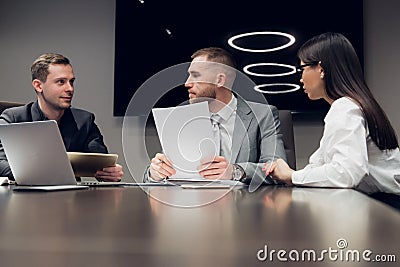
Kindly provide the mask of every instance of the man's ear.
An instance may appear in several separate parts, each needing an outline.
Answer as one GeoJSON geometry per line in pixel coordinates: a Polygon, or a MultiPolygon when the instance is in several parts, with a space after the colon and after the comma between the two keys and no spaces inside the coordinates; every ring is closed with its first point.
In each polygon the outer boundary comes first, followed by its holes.
{"type": "Polygon", "coordinates": [[[217,76],[217,84],[216,82],[217,87],[223,87],[225,85],[226,81],[226,74],[224,73],[219,73],[217,76]]]}
{"type": "Polygon", "coordinates": [[[35,78],[32,82],[32,84],[36,92],[37,93],[41,93],[43,91],[42,86],[42,82],[40,80],[36,79],[35,78]]]}

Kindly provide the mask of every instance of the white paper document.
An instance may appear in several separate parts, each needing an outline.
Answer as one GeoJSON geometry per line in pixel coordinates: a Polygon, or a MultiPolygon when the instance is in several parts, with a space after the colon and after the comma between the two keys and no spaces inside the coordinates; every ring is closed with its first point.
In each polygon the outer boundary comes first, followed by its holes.
{"type": "Polygon", "coordinates": [[[159,138],[164,154],[172,161],[174,169],[178,172],[170,178],[197,178],[202,179],[198,172],[198,168],[201,159],[213,158],[216,154],[216,146],[213,140],[212,127],[210,120],[210,114],[207,101],[203,102],[168,108],[156,108],[152,109],[153,114],[159,138]]]}

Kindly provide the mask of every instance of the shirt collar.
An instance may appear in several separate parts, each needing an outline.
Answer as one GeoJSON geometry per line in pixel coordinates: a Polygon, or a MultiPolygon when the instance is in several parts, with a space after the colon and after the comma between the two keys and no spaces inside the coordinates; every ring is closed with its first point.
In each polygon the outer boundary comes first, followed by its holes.
{"type": "MultiPolygon", "coordinates": [[[[36,100],[33,105],[32,110],[34,111],[33,120],[38,120],[42,121],[44,120],[48,120],[47,116],[44,113],[41,109],[39,104],[38,101],[39,100],[36,100]]],[[[63,116],[60,119],[59,125],[63,124],[61,123],[71,118],[72,116],[71,108],[70,107],[66,109],[65,108],[63,116]]]]}
{"type": "Polygon", "coordinates": [[[232,97],[229,103],[225,106],[219,111],[216,113],[225,121],[227,121],[232,114],[236,111],[237,107],[237,100],[233,93],[232,96],[232,97]]]}
{"type": "Polygon", "coordinates": [[[36,100],[33,105],[32,110],[34,111],[35,115],[34,121],[35,120],[39,120],[43,121],[44,120],[48,120],[47,118],[41,109],[39,104],[38,101],[39,100],[36,100]]]}

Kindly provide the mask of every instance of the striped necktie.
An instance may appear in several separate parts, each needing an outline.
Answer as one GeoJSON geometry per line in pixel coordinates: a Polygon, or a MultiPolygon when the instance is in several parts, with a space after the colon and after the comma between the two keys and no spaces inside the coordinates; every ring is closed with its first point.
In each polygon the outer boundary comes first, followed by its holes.
{"type": "Polygon", "coordinates": [[[220,141],[220,130],[219,126],[221,118],[218,114],[212,114],[210,118],[211,119],[213,135],[213,139],[215,143],[216,152],[216,156],[219,156],[220,154],[220,146],[221,148],[220,141]]]}

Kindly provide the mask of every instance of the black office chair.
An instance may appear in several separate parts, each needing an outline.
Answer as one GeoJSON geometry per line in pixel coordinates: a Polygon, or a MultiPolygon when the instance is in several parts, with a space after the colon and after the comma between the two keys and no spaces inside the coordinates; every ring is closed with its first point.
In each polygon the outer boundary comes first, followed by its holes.
{"type": "Polygon", "coordinates": [[[279,110],[280,127],[283,135],[283,141],[286,154],[287,160],[288,165],[293,169],[296,170],[296,156],[295,151],[294,132],[293,127],[292,114],[290,110],[279,110]]]}
{"type": "Polygon", "coordinates": [[[24,103],[18,102],[4,101],[0,101],[0,114],[6,109],[13,107],[25,105],[24,103]]]}

